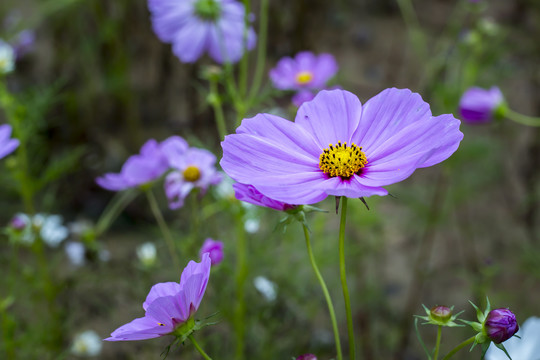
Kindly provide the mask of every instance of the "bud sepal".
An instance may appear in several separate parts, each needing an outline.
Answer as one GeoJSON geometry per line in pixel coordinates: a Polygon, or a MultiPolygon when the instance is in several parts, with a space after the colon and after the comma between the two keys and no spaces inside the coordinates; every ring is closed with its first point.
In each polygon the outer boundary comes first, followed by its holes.
{"type": "Polygon", "coordinates": [[[422,304],[427,316],[423,316],[415,315],[415,317],[426,321],[422,325],[430,324],[439,326],[454,327],[462,327],[463,325],[456,323],[455,320],[459,320],[457,318],[463,311],[453,315],[453,310],[454,306],[449,307],[438,305],[433,307],[429,309],[424,305],[422,304]]]}

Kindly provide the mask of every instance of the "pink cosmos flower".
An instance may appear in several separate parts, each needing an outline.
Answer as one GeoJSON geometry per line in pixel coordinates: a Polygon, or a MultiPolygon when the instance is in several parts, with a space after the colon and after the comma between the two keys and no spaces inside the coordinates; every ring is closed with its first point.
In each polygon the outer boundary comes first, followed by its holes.
{"type": "Polygon", "coordinates": [[[210,273],[211,262],[209,254],[204,254],[200,263],[190,261],[182,273],[180,283],[170,282],[157,284],[152,287],[143,305],[145,316],[134,320],[116,329],[106,341],[129,341],[150,339],[167,335],[173,335],[182,325],[191,320],[193,316],[198,309],[206,289],[210,273]]]}
{"type": "Polygon", "coordinates": [[[5,124],[0,126],[0,159],[3,158],[11,153],[18,147],[20,143],[18,139],[12,139],[11,137],[12,129],[10,125],[5,124]]]}
{"type": "Polygon", "coordinates": [[[449,114],[432,117],[429,105],[418,95],[407,89],[401,90],[393,88],[385,90],[362,105],[355,95],[344,90],[321,91],[312,101],[304,103],[299,109],[294,123],[271,114],[259,114],[250,119],[244,119],[236,134],[228,135],[222,143],[223,157],[220,163],[225,172],[236,181],[253,186],[267,197],[290,204],[312,204],[325,199],[328,195],[354,197],[382,196],[388,193],[383,187],[406,179],[417,169],[434,165],[444,160],[456,151],[463,136],[459,129],[460,121],[449,114]]]}
{"type": "Polygon", "coordinates": [[[467,90],[461,97],[459,105],[459,111],[462,118],[467,122],[473,124],[489,123],[494,117],[499,107],[504,104],[504,98],[502,93],[499,88],[494,86],[487,90],[477,87],[473,87],[467,90]]]}
{"type": "Polygon", "coordinates": [[[199,252],[199,257],[200,255],[201,260],[205,254],[208,253],[210,257],[212,266],[216,265],[222,262],[224,256],[224,252],[223,250],[224,246],[223,242],[214,240],[208,237],[203,244],[199,252]]]}

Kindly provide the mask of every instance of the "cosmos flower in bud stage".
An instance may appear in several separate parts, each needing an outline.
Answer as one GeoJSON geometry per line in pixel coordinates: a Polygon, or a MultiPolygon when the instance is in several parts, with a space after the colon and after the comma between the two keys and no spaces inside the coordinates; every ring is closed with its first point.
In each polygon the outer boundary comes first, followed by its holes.
{"type": "Polygon", "coordinates": [[[184,339],[197,329],[197,323],[193,317],[198,309],[205,292],[210,274],[211,260],[208,253],[205,253],[200,263],[190,261],[182,273],[180,283],[170,282],[157,284],[152,287],[143,305],[146,315],[116,329],[106,341],[129,341],[150,339],[168,335],[173,335],[179,338],[184,339]]]}
{"type": "Polygon", "coordinates": [[[485,319],[484,326],[485,331],[490,340],[497,344],[505,341],[512,337],[519,329],[515,315],[508,309],[504,308],[496,309],[490,311],[485,319]]]}
{"type": "Polygon", "coordinates": [[[210,257],[212,266],[216,265],[222,262],[224,255],[224,249],[223,251],[224,246],[223,242],[214,240],[208,237],[203,244],[199,252],[199,257],[202,258],[205,253],[208,253],[210,257]]]}
{"type": "Polygon", "coordinates": [[[464,326],[454,322],[463,311],[453,315],[453,307],[440,306],[442,305],[435,306],[429,309],[424,305],[422,305],[426,313],[426,316],[422,316],[414,315],[418,318],[427,321],[423,324],[431,324],[439,326],[455,327],[464,326]]]}
{"type": "Polygon", "coordinates": [[[236,62],[241,58],[246,50],[250,50],[255,46],[256,34],[250,26],[246,32],[245,9],[243,4],[235,0],[149,0],[148,4],[151,14],[151,18],[154,31],[160,40],[166,43],[171,43],[173,47],[173,52],[182,62],[193,63],[205,53],[209,54],[217,63],[236,62]]]}
{"type": "Polygon", "coordinates": [[[467,90],[462,96],[459,105],[459,112],[464,121],[473,124],[487,123],[498,117],[503,116],[505,105],[504,98],[499,88],[494,86],[488,90],[477,87],[473,87],[467,90]]]}
{"type": "Polygon", "coordinates": [[[140,154],[130,156],[123,165],[120,173],[108,173],[96,179],[96,183],[103,188],[113,191],[119,191],[147,184],[157,179],[166,172],[169,167],[168,160],[164,153],[163,148],[167,141],[160,144],[155,139],[150,139],[141,147],[140,154]]]}
{"type": "MultiPolygon", "coordinates": [[[[12,128],[9,124],[4,124],[0,126],[0,159],[1,159],[13,152],[19,145],[20,143],[18,139],[11,139],[12,128]]],[[[0,73],[2,72],[1,45],[0,43],[0,73]]]]}
{"type": "Polygon", "coordinates": [[[203,194],[212,185],[217,185],[222,179],[220,174],[215,167],[216,157],[208,150],[196,148],[189,148],[184,153],[180,153],[174,156],[174,152],[168,154],[169,162],[173,170],[167,175],[164,186],[169,203],[170,209],[177,209],[183,206],[184,200],[194,188],[199,188],[203,194]]]}
{"type": "Polygon", "coordinates": [[[220,163],[225,172],[237,182],[253,186],[266,197],[289,204],[311,204],[321,201],[330,195],[354,198],[387,195],[388,191],[383,187],[406,179],[417,169],[434,165],[444,160],[456,151],[463,136],[459,129],[460,121],[449,115],[432,116],[429,106],[419,95],[410,91],[392,88],[385,90],[362,105],[354,94],[342,90],[322,91],[311,101],[301,104],[294,123],[271,114],[259,114],[250,119],[244,119],[235,134],[226,136],[222,143],[223,157],[220,163]]]}
{"type": "MultiPolygon", "coordinates": [[[[504,345],[507,352],[513,360],[536,360],[540,359],[540,318],[536,317],[529,317],[523,324],[515,336],[505,341],[504,345]]],[[[491,344],[485,355],[485,360],[506,360],[508,359],[507,355],[500,351],[495,344],[491,344]]]]}
{"type": "Polygon", "coordinates": [[[297,357],[296,360],[317,360],[317,357],[313,354],[307,353],[309,354],[304,354],[297,357]]]}

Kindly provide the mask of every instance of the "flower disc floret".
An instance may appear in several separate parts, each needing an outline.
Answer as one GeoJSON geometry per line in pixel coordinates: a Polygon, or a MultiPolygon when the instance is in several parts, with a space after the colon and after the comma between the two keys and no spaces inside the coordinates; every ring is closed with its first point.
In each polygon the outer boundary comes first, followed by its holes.
{"type": "Polygon", "coordinates": [[[352,142],[348,147],[346,142],[342,144],[340,140],[337,145],[329,144],[329,147],[324,149],[320,156],[319,165],[320,169],[330,177],[335,177],[339,176],[343,179],[349,179],[354,174],[358,173],[368,162],[365,155],[361,150],[363,149],[352,142]]]}
{"type": "Polygon", "coordinates": [[[312,72],[310,71],[300,71],[296,76],[296,82],[300,85],[305,85],[312,81],[312,80],[314,76],[312,72]]]}
{"type": "Polygon", "coordinates": [[[198,167],[193,165],[189,165],[183,172],[183,175],[185,180],[190,182],[194,182],[200,179],[201,175],[201,173],[198,167]]]}

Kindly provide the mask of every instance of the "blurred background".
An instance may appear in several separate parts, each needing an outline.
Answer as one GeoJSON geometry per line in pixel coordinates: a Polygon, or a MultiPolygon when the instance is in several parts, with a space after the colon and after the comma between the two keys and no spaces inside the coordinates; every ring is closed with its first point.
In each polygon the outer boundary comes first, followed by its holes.
{"type": "MultiPolygon", "coordinates": [[[[350,201],[347,236],[348,267],[359,359],[424,359],[414,332],[412,314],[424,315],[421,305],[453,305],[471,321],[475,314],[467,300],[483,305],[487,295],[494,307],[510,307],[521,321],[540,312],[537,299],[540,294],[540,129],[504,121],[485,125],[461,124],[465,137],[459,149],[446,163],[418,171],[406,181],[387,187],[393,196],[368,198],[369,212],[360,201],[350,201]]],[[[2,80],[17,99],[32,135],[27,149],[31,176],[43,185],[37,186],[32,206],[36,212],[62,215],[66,227],[96,222],[114,194],[98,187],[93,179],[106,172],[114,172],[151,137],[160,141],[175,134],[222,157],[211,108],[207,105],[208,87],[200,72],[213,62],[207,57],[195,64],[182,64],[172,53],[170,45],[161,43],[152,31],[146,0],[4,0],[0,5],[0,39],[13,42],[23,29],[34,31],[35,37],[27,52],[17,60],[16,70],[2,80]]],[[[468,1],[414,0],[415,19],[395,0],[334,1],[274,0],[270,3],[267,71],[281,58],[305,50],[334,54],[341,69],[334,83],[356,94],[363,102],[387,87],[410,88],[431,104],[433,114],[456,113],[460,95],[470,86],[500,86],[510,107],[524,114],[540,116],[540,2],[535,0],[487,1],[472,10],[468,1]]],[[[75,334],[92,329],[103,339],[119,326],[143,314],[141,303],[155,282],[177,281],[182,269],[175,269],[143,196],[136,198],[85,255],[84,266],[71,263],[62,246],[45,250],[41,261],[23,247],[16,248],[3,236],[0,242],[3,351],[7,359],[78,359],[72,350],[75,334]],[[157,244],[157,263],[144,268],[135,254],[137,246],[149,240],[157,244]],[[41,263],[45,263],[56,287],[49,301],[40,301],[41,263]]],[[[246,358],[289,359],[309,351],[329,360],[335,350],[326,305],[307,261],[301,228],[293,224],[284,232],[276,226],[283,215],[271,210],[248,208],[245,216],[257,224],[256,230],[247,233],[248,251],[246,358]],[[259,275],[271,281],[275,294],[269,297],[253,285],[259,275]]],[[[234,299],[233,275],[237,231],[231,225],[236,201],[212,191],[176,212],[168,210],[164,195],[157,189],[160,203],[182,251],[183,265],[195,258],[205,236],[225,242],[225,262],[212,270],[207,293],[198,314],[205,317],[219,310],[222,322],[196,336],[207,352],[215,359],[234,359],[234,337],[230,323],[234,299]]],[[[337,218],[333,198],[318,205],[329,212],[309,215],[315,252],[336,304],[342,336],[346,331],[337,266],[337,218]]],[[[171,340],[163,338],[141,342],[104,343],[98,359],[157,359],[171,340]]],[[[25,211],[9,169],[17,159],[7,157],[0,165],[0,223],[7,225],[14,214],[25,211]]],[[[271,95],[258,108],[248,109],[248,118],[260,112],[277,112],[292,120],[296,111],[287,95],[272,89],[266,78],[271,95]]],[[[443,349],[448,350],[471,334],[470,328],[444,330],[443,349]]],[[[169,358],[198,358],[191,345],[172,351],[169,358]]],[[[432,342],[437,331],[426,326],[419,329],[427,342],[432,342]]],[[[462,352],[459,359],[478,359],[478,353],[462,352]]],[[[224,108],[231,128],[234,123],[233,109],[224,108]]],[[[254,0],[251,11],[257,15],[259,3],[254,0]]]]}

